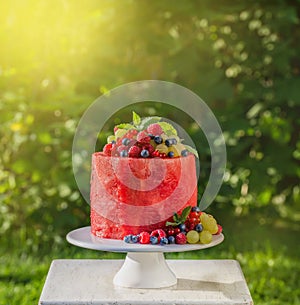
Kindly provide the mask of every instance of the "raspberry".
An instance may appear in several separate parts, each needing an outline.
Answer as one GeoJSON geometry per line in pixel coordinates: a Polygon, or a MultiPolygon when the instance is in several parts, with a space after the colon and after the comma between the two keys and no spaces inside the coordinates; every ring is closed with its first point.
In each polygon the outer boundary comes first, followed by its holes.
{"type": "Polygon", "coordinates": [[[147,132],[154,135],[155,136],[161,135],[163,132],[163,131],[160,125],[156,123],[152,124],[147,127],[147,132]]]}
{"type": "Polygon", "coordinates": [[[223,229],[222,230],[222,226],[218,224],[217,227],[218,225],[218,229],[217,233],[213,234],[216,235],[221,234],[223,229]]]}
{"type": "Polygon", "coordinates": [[[176,235],[175,239],[177,244],[186,244],[187,240],[186,235],[184,233],[180,233],[176,235]]]}
{"type": "Polygon", "coordinates": [[[135,145],[131,147],[128,152],[129,157],[138,157],[140,156],[141,148],[135,145]]]}
{"type": "Polygon", "coordinates": [[[157,230],[152,231],[150,235],[152,238],[152,236],[157,237],[158,241],[159,244],[160,242],[160,240],[165,237],[166,237],[166,235],[165,231],[161,229],[157,229],[157,230]]]}
{"type": "Polygon", "coordinates": [[[112,143],[109,143],[105,145],[103,149],[103,153],[106,155],[109,155],[110,156],[112,152],[112,145],[113,147],[112,143]]]}
{"type": "Polygon", "coordinates": [[[137,136],[137,141],[143,143],[149,143],[151,139],[148,134],[144,131],[142,131],[138,133],[137,136]]]}
{"type": "Polygon", "coordinates": [[[149,154],[152,155],[154,151],[154,147],[150,144],[146,144],[141,148],[148,150],[149,154]]]}
{"type": "Polygon", "coordinates": [[[147,232],[142,232],[138,235],[140,236],[139,240],[141,244],[146,244],[150,243],[150,234],[147,232]]]}

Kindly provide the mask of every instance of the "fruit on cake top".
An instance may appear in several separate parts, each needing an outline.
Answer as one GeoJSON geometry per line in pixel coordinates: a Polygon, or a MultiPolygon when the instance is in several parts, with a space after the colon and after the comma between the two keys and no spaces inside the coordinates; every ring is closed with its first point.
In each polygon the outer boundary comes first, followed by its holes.
{"type": "Polygon", "coordinates": [[[182,213],[186,207],[195,207],[197,203],[197,182],[195,160],[196,150],[189,146],[179,137],[175,128],[170,123],[162,121],[160,117],[153,117],[141,118],[133,111],[133,123],[118,124],[114,129],[114,134],[109,136],[102,152],[97,152],[92,155],[91,192],[91,232],[96,236],[106,238],[121,239],[130,234],[135,235],[143,232],[150,232],[157,229],[165,229],[167,221],[172,221],[173,212],[182,213]]]}

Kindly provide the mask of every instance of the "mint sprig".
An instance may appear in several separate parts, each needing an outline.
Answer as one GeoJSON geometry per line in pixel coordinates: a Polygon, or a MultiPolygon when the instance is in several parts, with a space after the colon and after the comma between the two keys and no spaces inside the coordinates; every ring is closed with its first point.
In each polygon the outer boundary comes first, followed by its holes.
{"type": "Polygon", "coordinates": [[[137,128],[139,124],[140,126],[141,121],[141,117],[135,112],[133,110],[132,114],[133,112],[133,120],[132,118],[133,123],[137,128]]]}
{"type": "Polygon", "coordinates": [[[178,213],[174,213],[173,218],[174,222],[170,222],[168,221],[166,222],[166,226],[177,226],[185,222],[190,212],[192,207],[191,206],[187,206],[189,207],[184,208],[180,216],[178,213]]]}

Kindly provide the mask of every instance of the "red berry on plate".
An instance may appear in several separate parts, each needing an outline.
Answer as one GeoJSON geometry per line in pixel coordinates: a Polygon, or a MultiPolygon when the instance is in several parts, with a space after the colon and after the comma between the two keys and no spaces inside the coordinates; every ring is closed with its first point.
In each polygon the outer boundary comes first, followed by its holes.
{"type": "Polygon", "coordinates": [[[174,236],[175,234],[175,230],[172,228],[168,228],[167,231],[167,236],[174,236]]]}
{"type": "Polygon", "coordinates": [[[184,233],[180,233],[178,234],[177,234],[175,238],[176,242],[176,244],[186,244],[187,240],[186,235],[184,233]]]}
{"type": "Polygon", "coordinates": [[[140,243],[142,244],[146,244],[150,243],[150,234],[147,232],[142,232],[138,235],[140,236],[139,239],[140,243]]]}
{"type": "Polygon", "coordinates": [[[174,234],[176,235],[181,232],[180,229],[181,228],[175,227],[174,230],[174,234]]]}
{"type": "Polygon", "coordinates": [[[192,212],[189,214],[189,218],[198,218],[198,220],[200,215],[199,212],[192,212]]]}
{"type": "Polygon", "coordinates": [[[154,135],[155,136],[161,135],[163,132],[163,130],[159,124],[155,123],[154,124],[150,124],[147,128],[147,132],[150,134],[154,135]]]}
{"type": "Polygon", "coordinates": [[[162,238],[166,237],[166,235],[165,231],[161,229],[157,229],[157,230],[152,231],[150,235],[151,236],[157,237],[158,239],[158,244],[162,238]]]}
{"type": "Polygon", "coordinates": [[[222,230],[222,226],[218,224],[217,227],[218,225],[218,231],[213,235],[216,235],[221,234],[223,229],[222,230]]]}

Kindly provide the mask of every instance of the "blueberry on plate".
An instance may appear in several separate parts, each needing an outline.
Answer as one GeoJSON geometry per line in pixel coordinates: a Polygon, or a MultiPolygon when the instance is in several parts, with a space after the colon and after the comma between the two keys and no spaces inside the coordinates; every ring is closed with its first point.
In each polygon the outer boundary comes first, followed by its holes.
{"type": "Polygon", "coordinates": [[[160,241],[161,246],[162,245],[165,245],[169,243],[168,238],[166,237],[162,237],[160,241]]]}
{"type": "Polygon", "coordinates": [[[173,236],[169,236],[168,238],[169,244],[175,244],[175,237],[173,236]]]}

